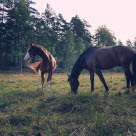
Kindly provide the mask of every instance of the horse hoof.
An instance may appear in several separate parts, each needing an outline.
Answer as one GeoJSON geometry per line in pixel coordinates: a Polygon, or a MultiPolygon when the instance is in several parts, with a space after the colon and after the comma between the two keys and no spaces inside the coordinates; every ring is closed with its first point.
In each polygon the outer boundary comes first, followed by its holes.
{"type": "Polygon", "coordinates": [[[105,91],[105,95],[109,95],[109,91],[105,91]]]}
{"type": "Polygon", "coordinates": [[[78,93],[76,92],[72,92],[73,95],[76,95],[78,93]]]}
{"type": "Polygon", "coordinates": [[[129,94],[130,93],[130,89],[128,88],[126,88],[125,94],[129,94]]]}
{"type": "Polygon", "coordinates": [[[121,96],[121,92],[119,92],[118,95],[121,96]]]}
{"type": "Polygon", "coordinates": [[[126,91],[125,94],[130,94],[130,92],[128,91],[126,91]]]}
{"type": "Polygon", "coordinates": [[[131,87],[131,89],[133,92],[136,88],[136,85],[135,85],[131,87]]]}

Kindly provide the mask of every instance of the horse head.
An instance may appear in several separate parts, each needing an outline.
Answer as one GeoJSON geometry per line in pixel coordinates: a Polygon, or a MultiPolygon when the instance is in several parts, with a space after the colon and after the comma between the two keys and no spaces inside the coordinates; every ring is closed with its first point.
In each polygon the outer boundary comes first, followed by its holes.
{"type": "Polygon", "coordinates": [[[28,60],[36,55],[36,50],[35,46],[32,45],[34,44],[30,44],[28,48],[27,52],[24,58],[24,61],[28,61],[28,60]]]}
{"type": "Polygon", "coordinates": [[[67,73],[68,77],[68,80],[67,80],[69,83],[71,88],[71,92],[74,94],[77,94],[77,90],[78,90],[79,83],[78,79],[73,78],[73,77],[68,74],[67,73]]]}

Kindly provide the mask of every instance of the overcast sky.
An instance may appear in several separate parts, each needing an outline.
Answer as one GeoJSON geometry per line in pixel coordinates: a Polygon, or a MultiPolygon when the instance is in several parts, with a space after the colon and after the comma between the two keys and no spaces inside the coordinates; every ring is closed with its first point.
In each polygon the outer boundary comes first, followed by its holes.
{"type": "Polygon", "coordinates": [[[41,12],[44,12],[47,2],[57,14],[60,13],[61,13],[66,20],[68,21],[72,20],[70,19],[76,15],[77,15],[82,19],[86,20],[92,27],[90,30],[91,33],[94,33],[97,28],[102,25],[106,25],[108,29],[110,29],[114,34],[115,32],[115,36],[122,41],[123,41],[124,45],[126,42],[126,40],[130,39],[132,42],[136,36],[136,0],[32,0],[37,3],[35,4],[37,5],[33,6],[41,12]]]}

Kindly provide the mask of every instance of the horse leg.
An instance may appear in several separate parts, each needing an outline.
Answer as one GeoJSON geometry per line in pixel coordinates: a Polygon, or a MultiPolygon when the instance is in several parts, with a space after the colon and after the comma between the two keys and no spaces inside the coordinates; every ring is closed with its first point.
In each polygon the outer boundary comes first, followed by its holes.
{"type": "Polygon", "coordinates": [[[52,94],[52,78],[50,81],[50,91],[52,94]]]}
{"type": "Polygon", "coordinates": [[[48,83],[47,81],[45,89],[48,89],[48,83]]]}
{"type": "Polygon", "coordinates": [[[44,75],[45,74],[41,73],[41,77],[42,89],[43,91],[44,81],[44,75]]]}
{"type": "Polygon", "coordinates": [[[89,71],[91,84],[91,92],[95,91],[94,90],[94,71],[89,71]]]}
{"type": "Polygon", "coordinates": [[[133,76],[130,70],[128,70],[130,69],[126,67],[122,67],[125,74],[127,84],[127,88],[126,89],[127,93],[129,93],[130,85],[130,80],[133,87],[134,83],[133,76]]]}
{"type": "Polygon", "coordinates": [[[106,92],[106,94],[109,90],[104,78],[102,72],[99,70],[95,70],[95,72],[98,76],[103,84],[105,88],[106,92]]]}
{"type": "Polygon", "coordinates": [[[128,70],[130,74],[130,80],[132,88],[132,90],[135,89],[136,83],[135,85],[134,77],[130,69],[128,69],[128,70]]]}
{"type": "Polygon", "coordinates": [[[50,91],[52,94],[52,71],[48,73],[47,84],[50,80],[50,91]]]}
{"type": "Polygon", "coordinates": [[[136,88],[136,81],[134,79],[134,75],[133,71],[129,68],[131,80],[131,88],[133,92],[136,88]]]}

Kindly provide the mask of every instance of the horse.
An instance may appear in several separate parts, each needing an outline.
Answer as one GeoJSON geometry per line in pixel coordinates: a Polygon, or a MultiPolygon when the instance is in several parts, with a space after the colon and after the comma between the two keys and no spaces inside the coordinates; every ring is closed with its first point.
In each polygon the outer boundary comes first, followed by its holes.
{"type": "Polygon", "coordinates": [[[106,70],[119,66],[123,69],[126,79],[127,86],[126,90],[129,94],[130,84],[131,82],[132,89],[133,91],[136,87],[136,54],[134,50],[131,47],[127,46],[118,46],[100,47],[96,47],[92,46],[94,47],[90,47],[83,52],[78,58],[74,64],[73,68],[72,68],[70,76],[68,73],[68,81],[70,85],[71,89],[71,91],[73,94],[77,94],[77,92],[79,84],[78,78],[82,70],[85,69],[89,71],[91,84],[91,94],[94,90],[94,72],[97,75],[103,84],[105,88],[105,92],[108,93],[109,91],[109,89],[106,83],[102,73],[101,70],[106,70]],[[132,68],[132,73],[130,68],[130,67],[132,68]]]}
{"type": "Polygon", "coordinates": [[[48,73],[47,82],[46,88],[48,86],[48,82],[50,82],[50,90],[52,93],[52,76],[53,72],[56,68],[56,61],[49,51],[47,51],[47,49],[39,45],[35,44],[30,44],[27,50],[27,52],[24,58],[24,61],[28,61],[31,58],[37,55],[39,55],[42,59],[42,61],[37,62],[33,63],[30,65],[28,67],[34,70],[37,74],[41,76],[41,80],[42,88],[43,91],[44,83],[44,74],[47,73],[48,73]]]}

